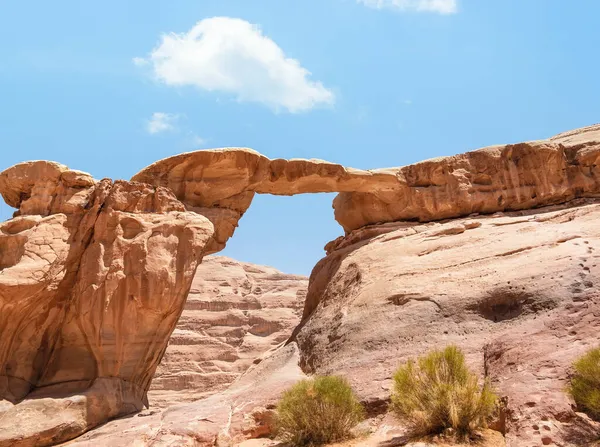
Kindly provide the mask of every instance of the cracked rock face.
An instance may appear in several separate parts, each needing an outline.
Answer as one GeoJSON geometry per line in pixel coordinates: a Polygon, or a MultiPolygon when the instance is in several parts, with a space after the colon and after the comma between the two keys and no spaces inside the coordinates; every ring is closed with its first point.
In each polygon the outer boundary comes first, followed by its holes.
{"type": "Polygon", "coordinates": [[[141,409],[153,375],[181,312],[196,268],[213,233],[213,225],[204,217],[184,210],[184,206],[166,189],[128,182],[95,181],[88,175],[55,163],[33,162],[18,165],[0,174],[0,190],[9,204],[19,208],[18,216],[0,225],[0,446],[46,445],[69,439],[111,418],[141,409]]]}

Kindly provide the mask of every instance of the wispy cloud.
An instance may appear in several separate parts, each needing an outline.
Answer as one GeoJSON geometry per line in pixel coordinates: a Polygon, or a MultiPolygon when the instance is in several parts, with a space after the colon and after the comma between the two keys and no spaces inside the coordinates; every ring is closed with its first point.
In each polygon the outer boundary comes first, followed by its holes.
{"type": "Polygon", "coordinates": [[[147,123],[147,131],[151,134],[155,134],[163,132],[172,131],[176,130],[176,124],[180,116],[174,114],[170,114],[161,112],[156,112],[152,114],[152,116],[147,123]]]}
{"type": "Polygon", "coordinates": [[[298,60],[287,57],[282,49],[271,39],[263,34],[259,27],[244,20],[227,17],[216,17],[201,20],[189,31],[181,34],[173,33],[163,35],[159,44],[146,58],[134,58],[133,63],[139,66],[149,63],[157,79],[171,86],[194,86],[203,90],[224,92],[234,95],[237,100],[261,103],[275,110],[286,110],[292,113],[306,111],[320,105],[330,105],[334,103],[334,94],[321,83],[310,79],[311,74],[298,60]]]}
{"type": "Polygon", "coordinates": [[[132,60],[133,64],[137,66],[144,66],[148,64],[148,62],[146,59],[139,57],[134,57],[132,60]]]}
{"type": "Polygon", "coordinates": [[[207,140],[206,139],[199,136],[192,132],[189,132],[187,141],[188,141],[190,146],[194,148],[197,148],[201,146],[205,146],[207,142],[207,140]]]}
{"type": "Polygon", "coordinates": [[[458,9],[457,0],[357,0],[358,3],[361,3],[369,7],[379,9],[389,9],[408,12],[426,12],[442,14],[452,14],[456,13],[458,9]]]}

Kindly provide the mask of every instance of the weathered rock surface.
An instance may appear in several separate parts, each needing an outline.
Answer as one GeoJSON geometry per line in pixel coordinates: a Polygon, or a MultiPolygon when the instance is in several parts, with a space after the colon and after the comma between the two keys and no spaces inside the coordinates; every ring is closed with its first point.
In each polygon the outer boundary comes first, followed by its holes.
{"type": "Polygon", "coordinates": [[[404,220],[426,222],[478,213],[528,209],[560,203],[580,197],[597,197],[600,192],[600,124],[558,135],[549,139],[515,144],[493,146],[449,157],[441,157],[392,170],[398,179],[398,188],[381,190],[376,187],[369,191],[344,192],[338,195],[334,201],[336,219],[347,232],[372,224],[404,220]]]}
{"type": "Polygon", "coordinates": [[[253,361],[288,339],[295,326],[299,323],[306,294],[308,277],[284,274],[273,268],[240,262],[223,256],[205,257],[197,270],[183,311],[165,354],[155,374],[149,394],[149,400],[152,408],[193,401],[223,390],[251,366],[253,361]]]}
{"type": "Polygon", "coordinates": [[[392,372],[406,359],[454,343],[464,350],[472,367],[489,377],[499,394],[507,399],[506,431],[507,445],[516,447],[532,445],[582,446],[600,436],[600,426],[574,411],[574,404],[565,391],[571,365],[575,358],[597,344],[600,331],[600,233],[600,203],[594,199],[580,199],[561,206],[488,216],[474,216],[437,223],[398,223],[361,229],[329,246],[330,254],[318,263],[311,276],[303,322],[294,334],[301,352],[301,367],[308,374],[342,374],[348,377],[361,397],[374,409],[384,407],[390,393],[392,372]]]}
{"type": "Polygon", "coordinates": [[[393,173],[377,173],[348,168],[321,160],[285,159],[271,160],[255,151],[247,148],[223,148],[225,149],[204,150],[181,154],[158,161],[144,169],[134,176],[132,180],[166,187],[172,190],[176,195],[189,209],[205,215],[215,224],[215,242],[210,251],[219,252],[233,233],[240,218],[250,205],[255,193],[264,193],[280,195],[340,191],[369,191],[375,188],[382,190],[395,187],[397,182],[393,173]]]}
{"type": "MultiPolygon", "coordinates": [[[[227,445],[268,432],[269,411],[281,390],[305,374],[342,374],[349,378],[374,417],[385,412],[393,370],[406,359],[452,343],[464,349],[473,368],[488,376],[508,406],[499,424],[509,446],[538,445],[582,446],[600,437],[600,425],[579,414],[564,391],[572,361],[597,342],[600,326],[598,249],[600,125],[538,141],[493,147],[398,168],[364,172],[317,160],[270,160],[249,149],[230,149],[193,152],[159,161],[135,175],[133,183],[92,180],[90,176],[47,161],[21,164],[0,174],[0,193],[21,215],[2,225],[0,239],[0,387],[2,399],[0,445],[48,445],[74,436],[107,419],[139,408],[180,313],[199,258],[222,249],[256,193],[289,194],[340,191],[334,202],[335,216],[347,234],[326,246],[328,254],[313,270],[301,322],[290,341],[257,363],[225,390],[196,402],[111,422],[73,442],[80,445],[227,445]]],[[[210,334],[228,337],[227,331],[211,327],[246,324],[246,319],[227,317],[211,322],[210,334]]]]}
{"type": "MultiPolygon", "coordinates": [[[[506,443],[504,438],[501,433],[491,430],[482,430],[479,437],[472,442],[468,441],[463,442],[450,440],[443,440],[435,436],[430,436],[415,440],[403,435],[396,435],[399,431],[403,433],[398,421],[388,416],[380,420],[372,420],[371,432],[359,434],[354,438],[346,441],[327,445],[330,447],[440,447],[505,447],[506,443]]],[[[286,445],[276,440],[266,439],[252,439],[240,443],[238,447],[287,447],[286,445]]]]}
{"type": "Polygon", "coordinates": [[[97,182],[88,175],[55,163],[31,162],[17,165],[0,174],[0,191],[9,204],[19,208],[18,216],[0,225],[0,446],[22,446],[47,445],[74,437],[110,418],[142,409],[152,378],[181,312],[197,266],[213,234],[213,225],[204,217],[184,210],[184,206],[167,189],[136,183],[104,180],[97,182]]]}
{"type": "Polygon", "coordinates": [[[600,124],[558,135],[546,140],[490,147],[454,156],[434,159],[399,168],[362,171],[319,160],[272,160],[250,149],[233,148],[197,151],[179,155],[156,162],[134,176],[133,180],[170,188],[186,206],[206,215],[215,225],[217,235],[212,251],[220,251],[233,233],[239,219],[249,206],[255,193],[286,195],[320,192],[341,192],[334,201],[335,217],[347,232],[372,224],[405,220],[426,222],[478,213],[526,209],[560,203],[579,197],[596,197],[600,192],[600,162],[600,124]]]}

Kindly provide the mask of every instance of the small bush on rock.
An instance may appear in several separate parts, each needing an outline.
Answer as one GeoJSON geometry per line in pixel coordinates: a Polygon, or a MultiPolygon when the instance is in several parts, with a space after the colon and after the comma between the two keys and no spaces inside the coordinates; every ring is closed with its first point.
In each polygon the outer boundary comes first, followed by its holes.
{"type": "Polygon", "coordinates": [[[434,351],[420,358],[415,362],[411,360],[397,370],[394,376],[394,390],[392,396],[392,404],[395,411],[409,423],[415,434],[441,433],[448,429],[452,429],[461,437],[466,435],[479,428],[484,427],[495,409],[497,398],[486,381],[481,387],[476,376],[468,370],[463,353],[456,346],[450,346],[441,351],[434,351]]]}
{"type": "Polygon", "coordinates": [[[600,348],[596,348],[589,351],[574,363],[574,374],[571,380],[569,390],[577,405],[593,419],[600,420],[600,348]]]}
{"type": "Polygon", "coordinates": [[[351,429],[364,418],[364,411],[346,380],[340,377],[332,376],[321,376],[313,379],[300,381],[284,393],[277,407],[276,426],[278,436],[284,441],[296,446],[315,445],[338,441],[351,437],[351,429]]]}

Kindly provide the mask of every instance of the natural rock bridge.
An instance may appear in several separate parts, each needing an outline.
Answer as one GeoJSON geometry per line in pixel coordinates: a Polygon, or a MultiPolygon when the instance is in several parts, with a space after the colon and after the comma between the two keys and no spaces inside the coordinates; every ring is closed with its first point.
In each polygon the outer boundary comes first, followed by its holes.
{"type": "MultiPolygon", "coordinates": [[[[430,160],[406,167],[364,171],[317,160],[271,160],[252,150],[235,148],[192,152],[161,160],[142,170],[129,181],[95,180],[89,175],[50,161],[23,162],[0,173],[0,192],[8,204],[18,209],[15,218],[0,224],[0,445],[46,445],[70,439],[111,418],[138,410],[144,405],[150,383],[183,308],[195,269],[204,255],[222,250],[256,193],[287,195],[322,192],[340,192],[334,201],[335,216],[347,235],[329,250],[352,243],[354,230],[365,231],[369,225],[400,221],[429,221],[480,213],[526,209],[565,202],[578,197],[597,197],[600,193],[600,126],[593,126],[540,141],[487,148],[459,155],[430,160]]],[[[306,303],[305,318],[316,305],[314,300],[306,303]]]]}

